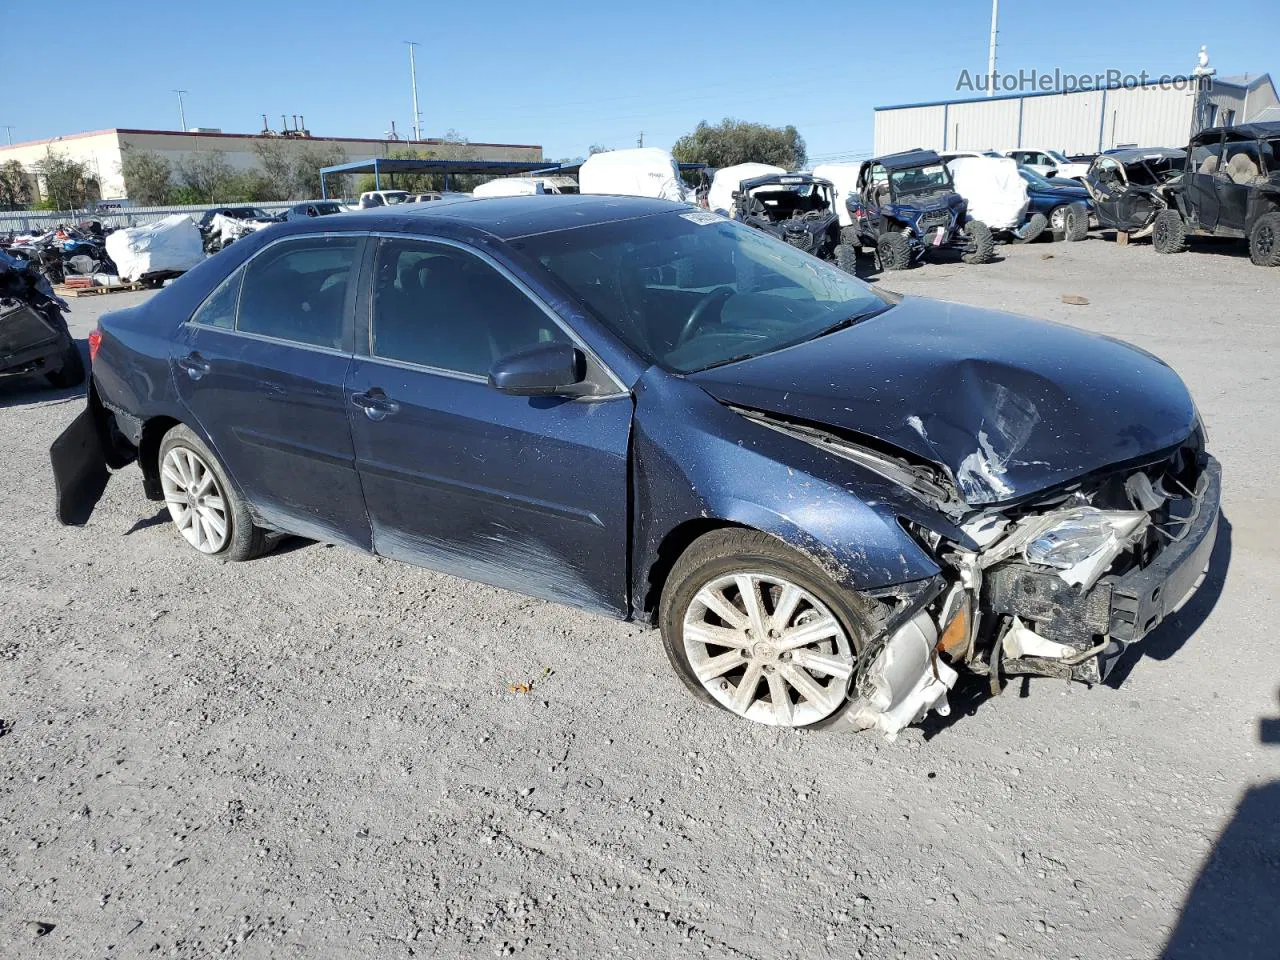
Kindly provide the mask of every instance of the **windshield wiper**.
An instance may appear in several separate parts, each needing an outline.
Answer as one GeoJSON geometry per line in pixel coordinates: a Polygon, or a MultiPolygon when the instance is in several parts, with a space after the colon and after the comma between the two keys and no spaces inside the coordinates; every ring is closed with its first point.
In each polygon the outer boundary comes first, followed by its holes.
{"type": "Polygon", "coordinates": [[[809,339],[816,339],[849,328],[857,323],[875,316],[887,310],[893,304],[884,304],[878,307],[871,308],[865,311],[855,313],[820,331],[809,339]]]}

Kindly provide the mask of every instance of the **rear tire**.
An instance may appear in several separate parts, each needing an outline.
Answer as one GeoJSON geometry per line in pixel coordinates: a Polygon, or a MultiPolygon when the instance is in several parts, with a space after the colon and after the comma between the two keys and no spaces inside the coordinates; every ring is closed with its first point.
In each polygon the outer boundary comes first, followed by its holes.
{"type": "Polygon", "coordinates": [[[1089,212],[1087,207],[1082,204],[1077,203],[1067,206],[1064,221],[1064,239],[1068,242],[1076,242],[1086,239],[1089,227],[1089,212]]]}
{"type": "Polygon", "coordinates": [[[970,220],[964,226],[964,233],[969,242],[969,249],[961,255],[963,261],[970,264],[985,264],[991,262],[994,258],[994,239],[990,229],[985,223],[975,220],[970,220]]]}
{"type": "Polygon", "coordinates": [[[68,333],[63,351],[62,362],[60,368],[45,375],[48,382],[55,388],[64,389],[80,385],[85,380],[85,369],[78,345],[68,333]]]}
{"type": "Polygon", "coordinates": [[[837,245],[834,249],[834,262],[840,269],[852,275],[856,275],[856,266],[857,258],[853,247],[842,243],[837,245]]]}
{"type": "Polygon", "coordinates": [[[1273,267],[1280,266],[1280,213],[1270,213],[1264,215],[1257,220],[1250,235],[1250,259],[1255,265],[1273,267]]]}
{"type": "Polygon", "coordinates": [[[877,241],[876,252],[882,271],[898,271],[908,269],[911,263],[911,252],[910,245],[905,237],[897,233],[888,233],[880,236],[877,241]]]}
{"type": "Polygon", "coordinates": [[[860,232],[856,226],[851,225],[840,228],[840,243],[855,248],[859,247],[860,241],[860,232]]]}
{"type": "Polygon", "coordinates": [[[1043,233],[1048,224],[1048,219],[1044,214],[1036,212],[1032,214],[1021,236],[1015,234],[1015,243],[1022,244],[1033,242],[1043,233]]]}
{"type": "Polygon", "coordinates": [[[267,551],[269,544],[267,532],[254,525],[246,503],[229,479],[224,468],[204,442],[185,425],[179,424],[170,429],[161,441],[158,453],[158,469],[167,507],[178,531],[196,552],[212,559],[235,562],[251,559],[267,551]],[[205,479],[205,471],[212,477],[211,482],[205,479]],[[222,530],[217,529],[220,518],[222,530]]]}
{"type": "Polygon", "coordinates": [[[869,600],[838,586],[814,564],[773,537],[755,530],[733,528],[713,531],[696,540],[676,561],[662,593],[658,619],[665,651],[681,680],[698,699],[754,721],[772,725],[817,728],[834,723],[841,715],[855,671],[855,659],[878,623],[869,600]],[[758,590],[766,636],[735,639],[743,631],[719,616],[702,599],[710,591],[725,605],[726,612],[742,618],[752,631],[746,598],[733,587],[738,576],[745,582],[768,583],[771,589],[758,590]],[[824,639],[802,646],[817,656],[814,660],[786,649],[786,637],[803,626],[817,626],[828,613],[835,621],[829,633],[818,631],[824,639]],[[806,595],[786,616],[777,610],[786,585],[806,595]],[[730,638],[727,646],[685,633],[687,622],[730,638]],[[715,665],[721,649],[730,655],[739,649],[741,658],[726,666],[715,665]],[[842,678],[815,665],[824,662],[848,673],[842,678]],[[786,694],[786,704],[779,708],[773,699],[776,694],[786,694]],[[801,687],[807,688],[814,696],[802,696],[801,687]],[[720,626],[709,626],[710,619],[720,619],[720,626]],[[794,675],[801,686],[789,682],[794,675]]]}
{"type": "Polygon", "coordinates": [[[1153,223],[1152,234],[1152,244],[1157,253],[1172,254],[1185,252],[1188,247],[1186,225],[1178,211],[1165,209],[1157,214],[1153,223]]]}

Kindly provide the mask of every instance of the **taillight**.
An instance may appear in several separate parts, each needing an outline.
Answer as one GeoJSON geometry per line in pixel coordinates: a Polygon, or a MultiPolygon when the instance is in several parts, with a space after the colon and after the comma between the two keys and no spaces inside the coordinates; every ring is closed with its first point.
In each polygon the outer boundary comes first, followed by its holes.
{"type": "Polygon", "coordinates": [[[91,363],[95,360],[102,340],[102,334],[100,328],[96,327],[88,335],[89,354],[91,363]]]}

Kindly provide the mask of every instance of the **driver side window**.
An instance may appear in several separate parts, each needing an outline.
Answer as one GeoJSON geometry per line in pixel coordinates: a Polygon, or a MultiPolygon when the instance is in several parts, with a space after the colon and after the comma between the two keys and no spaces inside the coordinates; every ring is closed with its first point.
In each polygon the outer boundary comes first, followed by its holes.
{"type": "Polygon", "coordinates": [[[380,241],[375,263],[370,351],[376,357],[486,378],[495,361],[521,349],[551,342],[573,342],[542,308],[501,273],[475,255],[447,245],[415,240],[385,239],[380,241]]]}
{"type": "Polygon", "coordinates": [[[237,331],[308,345],[339,349],[344,345],[347,296],[360,243],[358,237],[309,237],[283,242],[267,248],[246,264],[236,323],[237,331]]]}

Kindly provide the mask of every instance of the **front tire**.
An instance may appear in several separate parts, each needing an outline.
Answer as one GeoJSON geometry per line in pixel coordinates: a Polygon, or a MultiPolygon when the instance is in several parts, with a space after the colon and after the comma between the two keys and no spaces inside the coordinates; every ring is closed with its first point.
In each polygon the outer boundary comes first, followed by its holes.
{"type": "Polygon", "coordinates": [[[1064,219],[1064,239],[1068,242],[1078,242],[1086,239],[1089,228],[1089,209],[1080,202],[1067,207],[1064,219]]]}
{"type": "Polygon", "coordinates": [[[1044,214],[1037,212],[1031,215],[1021,235],[1015,234],[1015,243],[1022,244],[1034,242],[1044,231],[1048,223],[1048,218],[1044,214]]]}
{"type": "Polygon", "coordinates": [[[1186,225],[1178,211],[1165,209],[1159,212],[1153,222],[1152,241],[1154,249],[1160,254],[1172,254],[1185,252],[1188,247],[1186,225]]]}
{"type": "Polygon", "coordinates": [[[985,223],[975,220],[970,220],[964,226],[964,233],[968,242],[966,251],[962,255],[962,261],[971,264],[983,264],[990,263],[994,258],[994,240],[991,230],[985,223]]]}
{"type": "Polygon", "coordinates": [[[46,379],[54,388],[65,389],[80,385],[85,380],[85,369],[79,348],[74,339],[67,334],[63,350],[61,366],[56,370],[45,374],[46,379]]]}
{"type": "Polygon", "coordinates": [[[856,275],[856,254],[853,247],[842,243],[837,245],[834,249],[834,262],[840,269],[851,275],[856,275]]]}
{"type": "Polygon", "coordinates": [[[911,263],[911,249],[908,240],[899,233],[886,233],[877,238],[876,253],[883,271],[898,271],[908,269],[911,263]]]}
{"type": "Polygon", "coordinates": [[[186,426],[179,424],[170,429],[161,442],[158,454],[158,469],[165,502],[175,526],[189,545],[203,556],[225,561],[244,561],[260,555],[267,550],[267,533],[254,525],[245,502],[227,477],[225,470],[204,442],[186,426]]]}
{"type": "Polygon", "coordinates": [[[693,542],[673,567],[660,603],[659,620],[665,651],[683,682],[699,699],[766,726],[820,727],[834,721],[847,701],[859,651],[872,631],[869,603],[850,591],[842,590],[812,563],[766,533],[735,528],[714,531],[693,542]]]}
{"type": "Polygon", "coordinates": [[[1280,213],[1270,213],[1264,215],[1257,220],[1250,234],[1250,259],[1256,265],[1273,267],[1280,266],[1280,213]]]}

